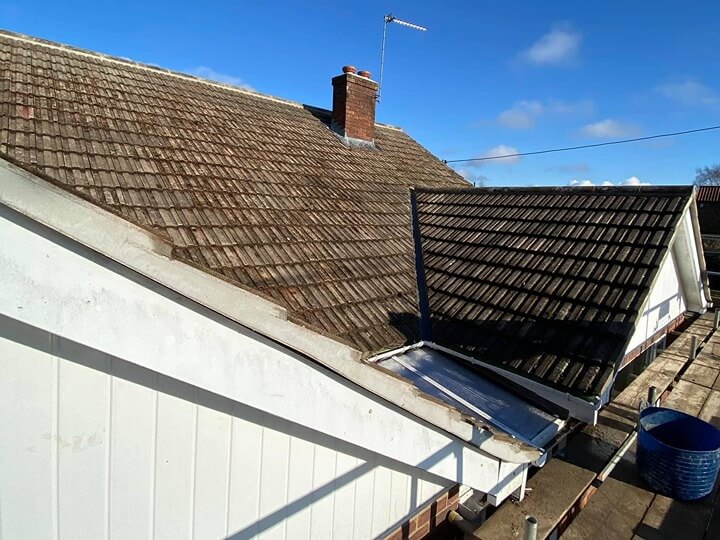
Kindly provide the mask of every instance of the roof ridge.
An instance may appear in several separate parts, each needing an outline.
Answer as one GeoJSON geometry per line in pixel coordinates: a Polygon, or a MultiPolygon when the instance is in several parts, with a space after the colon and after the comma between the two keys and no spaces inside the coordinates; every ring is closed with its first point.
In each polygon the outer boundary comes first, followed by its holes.
{"type": "MultiPolygon", "coordinates": [[[[6,30],[0,28],[0,36],[23,42],[30,43],[48,48],[108,62],[123,65],[208,85],[264,99],[298,108],[307,108],[331,114],[329,109],[315,106],[271,95],[229,84],[189,74],[184,72],[126,58],[107,54],[87,49],[6,30]]],[[[375,122],[376,126],[402,131],[402,128],[393,125],[375,122]]]]}

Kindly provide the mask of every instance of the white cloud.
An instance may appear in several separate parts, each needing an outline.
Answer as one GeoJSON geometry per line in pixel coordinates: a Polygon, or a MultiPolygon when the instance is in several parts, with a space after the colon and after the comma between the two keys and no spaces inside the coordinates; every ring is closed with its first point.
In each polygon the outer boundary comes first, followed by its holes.
{"type": "Polygon", "coordinates": [[[588,100],[584,100],[575,102],[566,102],[555,100],[549,100],[545,102],[534,100],[523,100],[516,103],[510,108],[500,113],[496,120],[499,125],[513,129],[527,129],[533,127],[538,119],[542,116],[569,115],[583,115],[592,114],[595,108],[594,103],[588,100]]]}
{"type": "Polygon", "coordinates": [[[574,187],[603,186],[647,186],[652,185],[648,182],[644,182],[634,175],[624,180],[613,183],[613,182],[606,180],[600,182],[587,179],[580,180],[576,179],[573,179],[569,181],[568,185],[574,187]]]}
{"type": "Polygon", "coordinates": [[[472,184],[476,187],[483,186],[489,181],[488,177],[483,175],[478,172],[473,170],[470,168],[460,166],[462,167],[454,167],[455,171],[459,174],[466,180],[472,184]]]}
{"type": "Polygon", "coordinates": [[[583,126],[580,130],[581,135],[588,138],[615,138],[632,136],[637,135],[639,131],[638,127],[632,124],[621,122],[611,119],[607,119],[583,126]]]}
{"type": "Polygon", "coordinates": [[[693,79],[687,79],[680,82],[664,84],[656,87],[655,91],[667,98],[681,103],[685,105],[713,105],[720,104],[720,95],[712,89],[693,79]]]}
{"type": "Polygon", "coordinates": [[[456,171],[467,180],[474,183],[484,183],[490,180],[486,177],[476,171],[488,165],[497,164],[514,165],[520,161],[520,156],[514,155],[520,153],[517,148],[510,146],[501,144],[491,148],[483,153],[476,156],[477,161],[470,161],[454,167],[456,171]],[[482,159],[484,158],[496,158],[494,159],[482,159]],[[502,156],[511,156],[509,157],[500,157],[502,156]]]}
{"type": "Polygon", "coordinates": [[[652,185],[648,182],[642,182],[638,177],[634,176],[632,176],[621,182],[622,185],[633,186],[645,186],[652,185]]]}
{"type": "Polygon", "coordinates": [[[514,147],[501,144],[489,149],[483,154],[477,157],[484,158],[499,158],[483,161],[475,162],[476,165],[480,165],[488,163],[499,163],[511,165],[516,163],[520,160],[520,156],[512,155],[519,153],[518,149],[514,147]],[[510,157],[499,157],[501,156],[512,156],[510,157]]]}
{"type": "Polygon", "coordinates": [[[207,79],[221,83],[230,85],[249,90],[254,90],[254,88],[248,84],[242,79],[239,77],[218,72],[211,68],[206,66],[198,66],[185,71],[189,74],[201,78],[207,79]]]}
{"type": "Polygon", "coordinates": [[[595,103],[590,100],[581,100],[573,102],[568,102],[553,100],[548,101],[548,109],[552,114],[561,115],[589,115],[595,113],[595,103]]]}
{"type": "Polygon", "coordinates": [[[536,119],[544,113],[544,107],[539,101],[521,101],[499,114],[496,121],[502,126],[514,129],[525,129],[533,127],[536,119]]]}
{"type": "Polygon", "coordinates": [[[568,64],[577,57],[582,39],[581,34],[566,25],[561,26],[556,26],[549,32],[545,34],[527,49],[521,53],[521,58],[530,63],[537,65],[559,65],[568,64]]]}

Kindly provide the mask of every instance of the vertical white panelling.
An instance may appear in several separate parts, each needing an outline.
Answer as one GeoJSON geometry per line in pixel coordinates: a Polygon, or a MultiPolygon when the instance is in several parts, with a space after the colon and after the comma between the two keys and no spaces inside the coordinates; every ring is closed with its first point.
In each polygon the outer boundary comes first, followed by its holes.
{"type": "MultiPolygon", "coordinates": [[[[392,470],[392,463],[376,455],[369,462],[333,448],[306,439],[313,433],[254,412],[251,421],[228,415],[226,402],[206,393],[200,400],[198,390],[127,363],[56,338],[57,353],[68,360],[0,338],[0,404],[4,413],[0,417],[0,502],[2,538],[54,538],[53,447],[57,447],[61,538],[103,538],[107,526],[111,538],[189,538],[217,538],[238,534],[237,538],[369,538],[385,531],[445,488],[428,480],[416,482],[417,501],[410,501],[411,477],[406,471],[392,470]],[[59,431],[52,429],[57,410],[59,431]],[[56,369],[59,374],[57,391],[54,387],[56,369]]],[[[247,408],[236,406],[236,416],[249,415],[247,408]]]]}
{"type": "Polygon", "coordinates": [[[410,486],[410,478],[406,475],[393,469],[391,472],[391,492],[389,505],[391,509],[391,521],[400,520],[408,511],[411,507],[410,502],[409,490],[410,486]]]}
{"type": "Polygon", "coordinates": [[[178,540],[190,537],[191,533],[194,489],[193,483],[196,425],[196,405],[189,400],[189,393],[185,387],[160,376],[160,386],[162,390],[180,393],[185,399],[161,392],[158,396],[157,411],[156,455],[155,464],[156,472],[154,524],[155,538],[159,540],[166,539],[178,540]]]}
{"type": "Polygon", "coordinates": [[[288,499],[289,511],[286,523],[286,537],[290,539],[295,538],[309,538],[311,514],[310,506],[313,483],[314,458],[315,444],[299,437],[292,437],[290,443],[290,451],[288,469],[288,499]]]}
{"type": "Polygon", "coordinates": [[[497,487],[488,493],[488,502],[496,506],[514,492],[522,488],[525,483],[527,466],[509,463],[501,463],[499,469],[499,482],[497,487]]]}
{"type": "Polygon", "coordinates": [[[231,416],[206,407],[198,407],[197,448],[195,474],[194,537],[199,539],[204,538],[222,538],[226,532],[227,498],[229,477],[228,476],[228,456],[230,449],[231,416]]]}
{"type": "MultiPolygon", "coordinates": [[[[668,278],[670,281],[670,287],[677,287],[678,293],[673,304],[671,306],[671,317],[675,313],[679,314],[684,313],[687,309],[687,303],[686,294],[680,282],[679,277],[680,267],[676,259],[676,255],[673,250],[671,250],[669,259],[671,259],[671,269],[667,270],[672,274],[668,278]]],[[[664,285],[664,287],[668,287],[668,285],[664,285]]]]}
{"type": "MultiPolygon", "coordinates": [[[[59,529],[60,515],[60,506],[59,501],[60,497],[59,486],[59,447],[57,436],[52,437],[59,432],[59,419],[60,415],[59,406],[60,402],[59,397],[59,378],[61,359],[53,355],[52,357],[52,383],[51,398],[52,414],[50,431],[47,433],[47,437],[50,442],[51,454],[51,491],[53,498],[52,504],[53,516],[53,538],[58,539],[60,535],[59,529]]],[[[58,337],[50,334],[51,351],[54,351],[58,337]]]]}
{"type": "Polygon", "coordinates": [[[132,367],[125,363],[113,361],[112,414],[111,418],[109,499],[110,503],[110,537],[116,539],[146,537],[152,530],[154,459],[155,410],[156,392],[144,386],[122,378],[139,374],[145,384],[155,385],[157,376],[150,372],[132,367]]]}
{"type": "Polygon", "coordinates": [[[335,482],[337,486],[335,493],[333,504],[333,538],[348,537],[352,534],[354,523],[353,523],[355,503],[355,479],[360,472],[357,469],[365,463],[352,456],[338,452],[336,460],[335,482]]]}
{"type": "Polygon", "coordinates": [[[685,298],[688,309],[697,313],[703,313],[707,307],[707,301],[705,297],[704,284],[708,277],[703,278],[701,267],[701,261],[697,249],[700,239],[696,237],[691,212],[687,211],[681,223],[678,235],[673,246],[673,252],[676,256],[678,261],[679,278],[685,292],[685,298]]]}
{"type": "MultiPolygon", "coordinates": [[[[23,538],[53,538],[56,518],[55,497],[53,486],[54,454],[53,450],[52,427],[55,410],[53,395],[55,360],[44,352],[0,338],[0,538],[6,539],[23,538]]],[[[48,345],[50,337],[45,334],[48,345]]]]}
{"type": "Polygon", "coordinates": [[[58,447],[59,535],[60,539],[104,538],[107,524],[106,486],[107,472],[106,448],[108,435],[107,430],[108,382],[106,373],[76,362],[82,362],[108,371],[108,360],[105,356],[75,345],[65,340],[56,340],[56,355],[62,358],[69,358],[73,361],[60,361],[58,375],[58,420],[57,433],[51,434],[58,447]]]}
{"type": "Polygon", "coordinates": [[[353,538],[357,540],[362,540],[372,537],[374,474],[373,470],[376,464],[374,459],[369,462],[358,461],[363,464],[363,473],[355,481],[353,531],[353,538]]]}
{"type": "Polygon", "coordinates": [[[316,494],[311,513],[311,538],[320,540],[332,538],[333,526],[334,497],[333,490],[329,489],[335,476],[337,452],[324,446],[316,445],[313,469],[313,489],[316,494]]]}
{"type": "Polygon", "coordinates": [[[262,459],[260,493],[259,513],[262,525],[260,531],[262,539],[280,539],[285,537],[284,519],[288,484],[288,466],[290,439],[287,434],[272,429],[266,428],[263,435],[262,446],[262,459]]]}
{"type": "Polygon", "coordinates": [[[391,507],[391,474],[390,470],[378,465],[374,470],[374,484],[372,513],[373,517],[373,528],[372,535],[375,536],[383,532],[392,523],[391,518],[393,514],[391,507]]]}
{"type": "Polygon", "coordinates": [[[435,499],[439,493],[451,486],[452,482],[449,482],[445,485],[424,479],[420,479],[419,482],[420,487],[419,492],[419,497],[417,503],[418,507],[425,505],[435,499]]]}
{"type": "Polygon", "coordinates": [[[252,423],[240,418],[233,418],[232,435],[232,456],[230,462],[230,485],[228,493],[229,504],[228,517],[228,535],[242,532],[244,538],[248,537],[258,529],[253,525],[257,522],[259,509],[260,471],[262,464],[262,442],[264,429],[260,425],[252,423]]]}

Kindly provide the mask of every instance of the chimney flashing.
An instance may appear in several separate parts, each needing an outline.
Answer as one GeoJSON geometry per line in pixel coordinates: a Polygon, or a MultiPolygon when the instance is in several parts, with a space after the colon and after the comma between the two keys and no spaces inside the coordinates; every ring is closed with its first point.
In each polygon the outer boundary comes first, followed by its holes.
{"type": "Polygon", "coordinates": [[[345,145],[351,148],[377,149],[376,145],[374,140],[368,140],[349,137],[343,134],[339,129],[337,125],[333,122],[330,127],[333,134],[345,145]]]}

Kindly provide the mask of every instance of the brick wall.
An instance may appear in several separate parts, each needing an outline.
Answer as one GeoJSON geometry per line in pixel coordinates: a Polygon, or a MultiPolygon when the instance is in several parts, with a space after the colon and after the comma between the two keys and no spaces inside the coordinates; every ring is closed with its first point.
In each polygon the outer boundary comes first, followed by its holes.
{"type": "Polygon", "coordinates": [[[451,488],[437,499],[422,508],[413,516],[384,538],[387,540],[417,540],[426,538],[443,526],[446,526],[446,522],[447,514],[452,510],[456,510],[459,503],[459,493],[460,485],[458,484],[451,488]]]}

